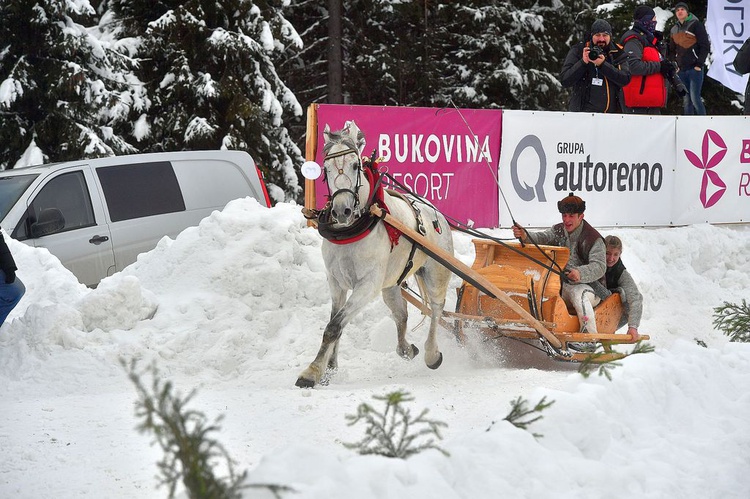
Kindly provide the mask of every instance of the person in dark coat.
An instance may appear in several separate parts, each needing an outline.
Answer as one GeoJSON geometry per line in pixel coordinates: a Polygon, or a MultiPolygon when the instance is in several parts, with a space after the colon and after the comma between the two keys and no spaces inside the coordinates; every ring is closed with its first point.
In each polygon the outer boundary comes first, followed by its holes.
{"type": "Polygon", "coordinates": [[[572,87],[569,102],[569,110],[574,112],[621,113],[620,89],[630,81],[630,71],[622,47],[611,41],[612,29],[607,20],[597,19],[592,25],[589,39],[571,47],[564,62],[559,78],[563,87],[572,87]],[[602,52],[597,58],[590,58],[591,49],[602,52]]]}
{"type": "Polygon", "coordinates": [[[633,114],[661,114],[661,108],[667,105],[667,81],[674,76],[675,70],[671,62],[663,58],[659,44],[661,34],[656,29],[657,22],[655,12],[650,6],[640,5],[634,11],[634,20],[632,28],[623,34],[620,41],[626,54],[631,74],[631,80],[623,89],[625,112],[633,114]]]}
{"type": "Polygon", "coordinates": [[[689,12],[688,5],[684,2],[678,2],[675,6],[675,15],[678,22],[671,28],[669,43],[669,58],[677,63],[679,70],[678,76],[685,86],[688,92],[684,99],[684,115],[705,115],[706,111],[702,101],[701,94],[704,77],[704,65],[710,50],[709,38],[703,23],[693,14],[689,12]]]}
{"type": "MultiPolygon", "coordinates": [[[[744,43],[736,55],[733,63],[735,70],[741,74],[746,74],[750,73],[750,37],[744,43]]],[[[745,90],[744,113],[746,115],[750,115],[750,79],[749,79],[745,90]]]]}
{"type": "Polygon", "coordinates": [[[16,275],[17,267],[3,236],[0,232],[0,326],[4,321],[23,296],[25,292],[25,287],[21,281],[16,275]]]}

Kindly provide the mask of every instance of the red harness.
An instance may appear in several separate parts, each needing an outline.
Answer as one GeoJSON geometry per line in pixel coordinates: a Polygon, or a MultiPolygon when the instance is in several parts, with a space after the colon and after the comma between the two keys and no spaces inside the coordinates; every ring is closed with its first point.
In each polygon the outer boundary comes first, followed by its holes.
{"type": "MultiPolygon", "coordinates": [[[[363,156],[362,161],[363,170],[370,187],[368,198],[373,204],[377,203],[385,213],[391,213],[384,201],[384,192],[378,169],[378,162],[370,160],[371,159],[363,156]]],[[[360,240],[369,235],[374,226],[372,226],[361,233],[346,239],[329,239],[329,241],[335,244],[349,244],[360,240]]],[[[398,243],[401,232],[389,224],[384,224],[391,244],[391,251],[398,243]]]]}

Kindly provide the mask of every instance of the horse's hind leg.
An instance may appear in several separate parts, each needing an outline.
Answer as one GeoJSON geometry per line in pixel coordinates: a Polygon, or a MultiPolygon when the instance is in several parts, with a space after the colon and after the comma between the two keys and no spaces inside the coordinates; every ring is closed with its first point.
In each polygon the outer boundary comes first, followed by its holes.
{"type": "Polygon", "coordinates": [[[397,352],[400,356],[406,359],[411,360],[419,353],[419,349],[414,345],[407,342],[405,337],[406,331],[408,314],[406,301],[401,294],[401,289],[398,285],[392,287],[383,289],[382,294],[385,303],[391,311],[394,320],[396,324],[398,337],[397,352]]]}
{"type": "Polygon", "coordinates": [[[430,327],[427,339],[425,343],[425,362],[428,367],[432,369],[436,369],[442,364],[443,356],[439,349],[437,339],[437,330],[444,306],[447,289],[450,278],[450,271],[435,262],[431,260],[426,263],[424,267],[417,272],[417,279],[421,279],[428,298],[431,311],[431,316],[430,327]]]}

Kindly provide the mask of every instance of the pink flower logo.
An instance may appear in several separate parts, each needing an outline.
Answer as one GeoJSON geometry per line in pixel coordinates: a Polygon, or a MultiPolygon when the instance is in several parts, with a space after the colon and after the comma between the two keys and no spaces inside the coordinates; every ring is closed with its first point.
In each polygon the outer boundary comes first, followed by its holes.
{"type": "Polygon", "coordinates": [[[696,167],[704,171],[701,185],[700,198],[704,208],[709,208],[716,204],[726,191],[726,185],[716,172],[711,170],[722,161],[727,152],[727,147],[724,141],[718,133],[712,130],[706,130],[702,142],[701,159],[692,151],[685,149],[684,152],[688,160],[696,167]],[[709,158],[709,149],[711,143],[720,149],[709,158]],[[716,189],[714,193],[708,196],[708,189],[709,181],[716,189]]]}

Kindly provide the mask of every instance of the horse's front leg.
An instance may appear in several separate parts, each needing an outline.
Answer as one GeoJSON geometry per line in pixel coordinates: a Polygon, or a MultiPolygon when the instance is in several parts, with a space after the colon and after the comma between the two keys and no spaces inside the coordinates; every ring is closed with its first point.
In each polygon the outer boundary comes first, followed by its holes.
{"type": "Polygon", "coordinates": [[[382,295],[385,303],[391,311],[394,320],[397,328],[397,354],[408,360],[412,359],[419,353],[419,349],[414,345],[407,342],[405,337],[406,333],[408,315],[407,304],[401,293],[401,286],[393,286],[382,291],[382,295]]]}
{"type": "Polygon", "coordinates": [[[321,347],[315,359],[299,376],[295,384],[299,387],[310,388],[319,383],[332,358],[336,362],[337,347],[342,331],[346,324],[370,302],[374,299],[378,291],[378,286],[370,284],[355,287],[350,297],[338,311],[333,314],[324,331],[321,347]]]}
{"type": "MultiPolygon", "coordinates": [[[[330,291],[332,299],[332,308],[329,323],[333,321],[335,316],[339,313],[346,303],[347,290],[335,284],[329,284],[330,291]]],[[[339,338],[333,342],[327,364],[327,369],[338,369],[338,364],[337,360],[340,335],[339,332],[339,338]]]]}

